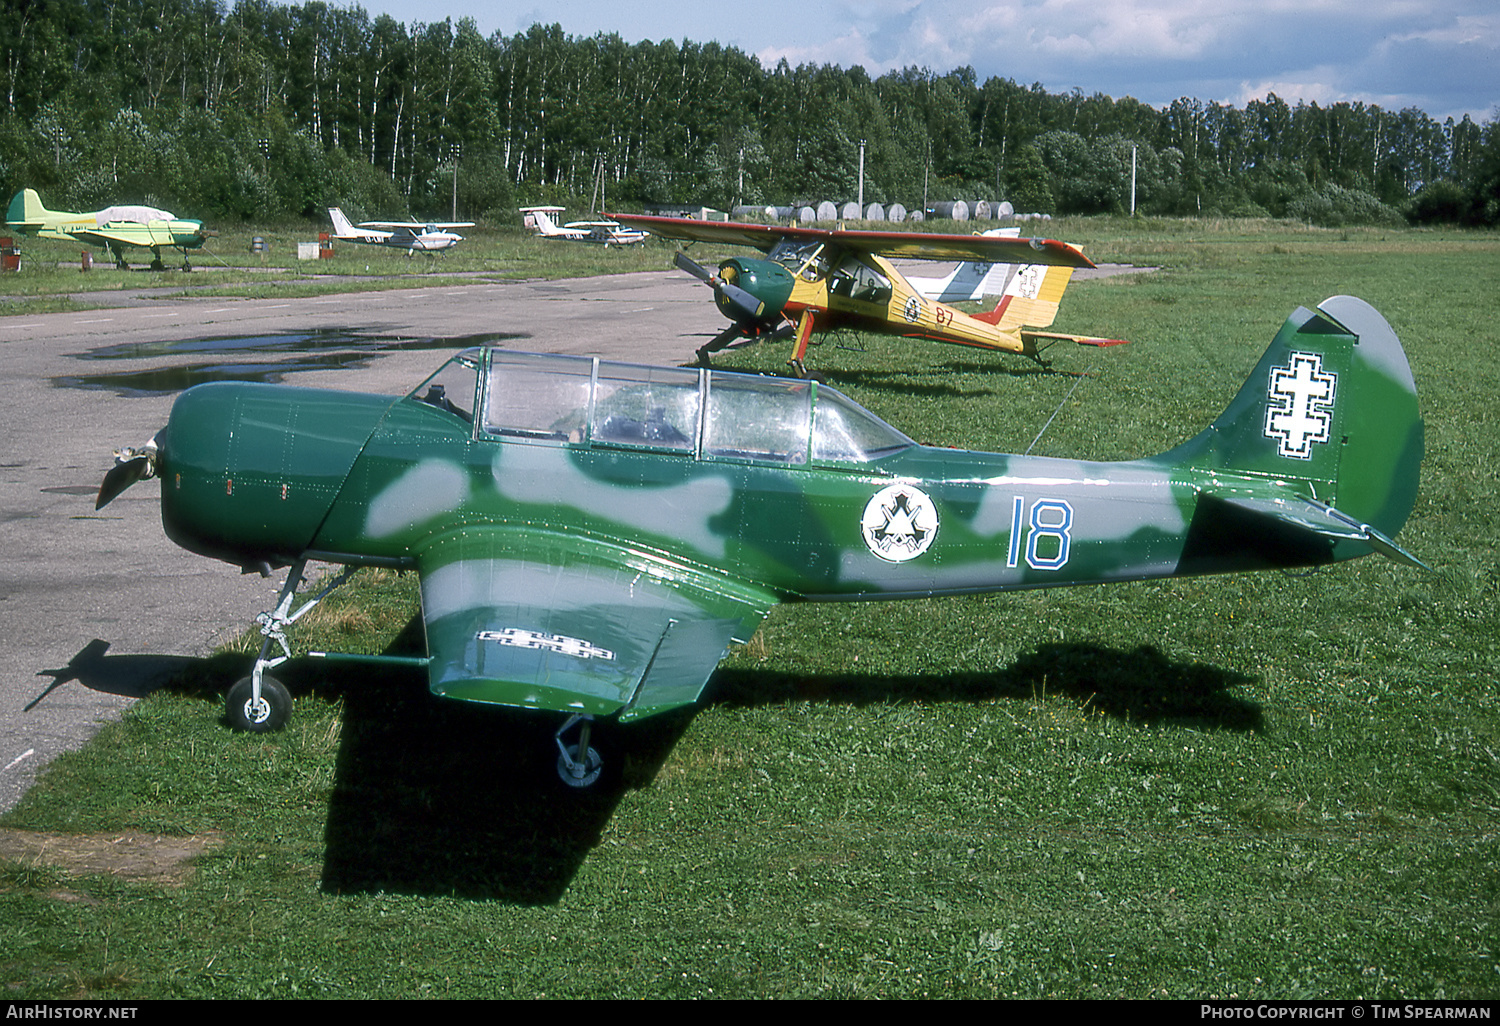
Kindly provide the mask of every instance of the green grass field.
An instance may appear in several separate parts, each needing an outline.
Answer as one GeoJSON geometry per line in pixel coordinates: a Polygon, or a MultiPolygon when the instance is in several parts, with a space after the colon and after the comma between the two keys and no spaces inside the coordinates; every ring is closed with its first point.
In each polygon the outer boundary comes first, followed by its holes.
{"type": "MultiPolygon", "coordinates": [[[[1051,371],[967,350],[865,337],[828,341],[808,357],[833,383],[925,443],[1111,460],[1161,451],[1201,429],[1225,406],[1290,310],[1344,292],[1370,300],[1396,327],[1412,362],[1428,431],[1421,494],[1399,542],[1435,568],[1429,575],[1374,557],[1309,575],[1260,574],[920,602],[783,606],[719,669],[698,709],[605,733],[623,779],[601,795],[562,794],[548,755],[553,719],[432,700],[419,675],[289,663],[296,718],[280,736],[234,735],[220,724],[222,691],[249,667],[245,652],[223,653],[141,702],[82,751],[60,758],[1,827],[110,841],[129,832],[195,836],[208,846],[180,885],[81,870],[65,859],[16,855],[0,864],[0,977],[8,997],[843,997],[1492,998],[1500,994],[1500,554],[1500,378],[1495,355],[1500,236],[1460,232],[1317,230],[1276,223],[1053,221],[1047,234],[1082,244],[1096,260],[1155,265],[1160,271],[1073,286],[1056,329],[1129,338],[1129,347],[1055,350],[1051,371]]],[[[369,570],[295,636],[300,649],[410,650],[420,637],[413,579],[369,570]]],[[[725,364],[776,371],[785,345],[741,350],[725,364]]],[[[665,267],[665,247],[639,257],[665,267]]]]}

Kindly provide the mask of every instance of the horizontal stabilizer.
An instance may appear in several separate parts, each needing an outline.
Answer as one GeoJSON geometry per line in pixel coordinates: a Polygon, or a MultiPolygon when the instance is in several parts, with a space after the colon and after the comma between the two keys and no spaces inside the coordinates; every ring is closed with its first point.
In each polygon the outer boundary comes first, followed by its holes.
{"type": "Polygon", "coordinates": [[[1281,523],[1315,534],[1331,541],[1360,541],[1393,561],[1426,570],[1432,569],[1396,544],[1393,540],[1370,525],[1365,524],[1330,506],[1298,496],[1267,498],[1244,496],[1231,497],[1220,495],[1220,499],[1229,505],[1257,514],[1273,518],[1281,523]]]}
{"type": "Polygon", "coordinates": [[[1128,344],[1128,340],[1114,339],[1057,333],[1031,331],[1023,330],[1021,334],[1024,341],[1031,343],[1052,343],[1062,341],[1068,341],[1083,345],[1103,347],[1128,344]]]}

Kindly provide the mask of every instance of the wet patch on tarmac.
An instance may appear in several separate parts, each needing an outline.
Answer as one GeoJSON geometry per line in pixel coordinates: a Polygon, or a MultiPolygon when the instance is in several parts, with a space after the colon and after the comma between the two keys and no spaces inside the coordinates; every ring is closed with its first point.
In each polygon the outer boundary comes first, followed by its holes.
{"type": "Polygon", "coordinates": [[[426,350],[457,350],[531,337],[526,333],[495,333],[445,338],[407,338],[364,335],[339,329],[328,329],[307,333],[225,337],[111,345],[72,355],[81,360],[146,360],[199,354],[284,357],[268,361],[228,360],[164,366],[102,374],[57,376],[51,379],[52,387],[112,391],[125,398],[135,398],[173,394],[198,384],[217,381],[280,382],[287,374],[321,370],[336,370],[361,367],[381,355],[392,352],[426,350]]]}

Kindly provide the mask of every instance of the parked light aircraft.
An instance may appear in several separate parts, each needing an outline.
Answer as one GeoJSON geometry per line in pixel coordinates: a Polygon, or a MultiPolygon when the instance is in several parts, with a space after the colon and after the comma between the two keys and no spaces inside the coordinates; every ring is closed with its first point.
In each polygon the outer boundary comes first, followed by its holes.
{"type": "Polygon", "coordinates": [[[428,654],[422,657],[349,657],[423,665],[433,694],[566,715],[555,736],[561,779],[578,787],[597,780],[602,761],[588,741],[594,716],[631,721],[695,702],[730,643],[748,640],[771,606],[784,601],[897,599],[1327,564],[1375,552],[1420,567],[1393,539],[1414,505],[1424,438],[1413,378],[1395,332],[1366,302],[1344,295],[1291,315],[1226,411],[1198,436],[1161,455],[1117,464],[923,447],[838,392],[813,381],[482,349],[464,350],[405,398],[248,383],[205,383],[180,395],[165,426],[146,447],[119,451],[97,498],[101,507],[137,478],[160,477],[164,530],[180,546],[248,570],[291,566],[276,608],[259,617],[265,639],[252,673],[228,692],[230,722],[252,732],[278,728],[292,711],[287,691],[267,672],[291,656],[285,631],[329,590],[292,610],[307,560],[418,571],[428,654]]]}
{"type": "Polygon", "coordinates": [[[178,248],[184,255],[183,270],[192,270],[186,251],[201,247],[207,238],[213,237],[218,233],[204,228],[200,220],[178,218],[170,212],[140,205],[117,205],[86,214],[46,210],[35,190],[27,188],[14,195],[8,210],[7,225],[11,230],[36,237],[76,241],[99,246],[111,252],[119,269],[129,269],[123,253],[124,246],[150,249],[153,255],[152,270],[165,270],[160,254],[163,247],[178,248]]]}
{"type": "Polygon", "coordinates": [[[1021,354],[1040,361],[1041,350],[1060,340],[1099,346],[1120,344],[1122,340],[1041,332],[1033,329],[1051,326],[1072,268],[1094,266],[1077,248],[1055,240],[897,232],[850,231],[689,220],[678,218],[620,214],[612,217],[663,237],[686,241],[752,246],[768,254],[764,259],[737,257],[721,260],[716,276],[679,252],[674,263],[712,287],[719,311],[733,323],[697,352],[704,366],[713,352],[770,337],[795,338],[790,365],[799,376],[806,376],[805,355],[814,333],[849,328],[1021,354]],[[1069,274],[1028,274],[1028,287],[1005,293],[992,311],[971,314],[926,298],[891,264],[890,259],[952,260],[1027,264],[1068,269],[1069,274]]]}
{"type": "Polygon", "coordinates": [[[561,239],[601,244],[606,247],[628,245],[643,243],[648,233],[642,230],[625,227],[615,220],[577,221],[559,226],[554,219],[554,215],[560,214],[565,208],[558,206],[531,206],[518,209],[524,215],[522,223],[539,237],[553,239],[561,239]]]}
{"type": "Polygon", "coordinates": [[[332,238],[341,240],[408,250],[408,257],[413,252],[436,252],[450,249],[464,238],[450,229],[474,226],[474,222],[363,222],[356,226],[351,224],[340,208],[332,206],[329,211],[335,230],[332,238]]]}

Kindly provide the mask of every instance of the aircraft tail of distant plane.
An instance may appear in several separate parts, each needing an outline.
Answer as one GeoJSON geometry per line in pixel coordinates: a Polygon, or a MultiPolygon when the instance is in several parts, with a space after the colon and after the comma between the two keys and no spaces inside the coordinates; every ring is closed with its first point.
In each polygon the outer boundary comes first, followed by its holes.
{"type": "Polygon", "coordinates": [[[524,215],[523,222],[524,226],[533,230],[538,235],[544,237],[558,237],[568,235],[554,220],[552,215],[562,212],[564,208],[553,206],[538,206],[519,208],[524,215]]]}
{"type": "Polygon", "coordinates": [[[1027,265],[1019,268],[1006,284],[1004,292],[993,310],[973,315],[977,319],[1020,334],[1028,352],[1034,353],[1057,341],[1068,341],[1084,345],[1105,346],[1124,344],[1127,340],[1039,331],[1033,329],[1049,327],[1056,318],[1062,297],[1072,278],[1073,268],[1062,266],[1027,265]]]}
{"type": "Polygon", "coordinates": [[[7,223],[14,229],[20,231],[29,231],[44,227],[49,221],[57,216],[43,205],[36,190],[25,188],[13,197],[7,213],[7,223]]]}
{"type": "Polygon", "coordinates": [[[350,237],[366,233],[358,232],[350,222],[339,207],[332,207],[328,209],[337,236],[344,237],[350,237]]]}
{"type": "Polygon", "coordinates": [[[1054,321],[1063,295],[1071,280],[1073,268],[1061,266],[1027,265],[1019,268],[1006,285],[998,303],[992,311],[976,314],[975,318],[1004,328],[1049,327],[1054,321]]]}
{"type": "Polygon", "coordinates": [[[1373,549],[1396,561],[1424,566],[1392,541],[1414,506],[1424,442],[1414,380],[1399,340],[1386,320],[1369,304],[1350,296],[1335,296],[1323,302],[1315,312],[1300,308],[1291,315],[1233,401],[1206,431],[1156,460],[1205,474],[1214,484],[1204,488],[1179,573],[1213,572],[1225,565],[1264,559],[1267,565],[1289,565],[1284,557],[1302,547],[1332,545],[1335,559],[1373,549]]]}

